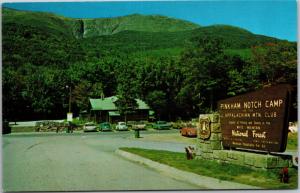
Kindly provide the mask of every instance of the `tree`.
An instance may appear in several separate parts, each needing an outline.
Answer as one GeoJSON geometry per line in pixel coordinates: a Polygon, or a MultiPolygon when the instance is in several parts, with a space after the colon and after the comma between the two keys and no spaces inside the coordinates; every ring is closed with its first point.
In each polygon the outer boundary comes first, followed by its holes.
{"type": "Polygon", "coordinates": [[[253,63],[256,63],[260,65],[262,69],[263,80],[264,84],[290,83],[291,84],[296,85],[297,81],[297,44],[289,42],[280,42],[276,43],[269,43],[262,46],[257,46],[252,48],[253,58],[253,63]]]}
{"type": "Polygon", "coordinates": [[[260,78],[261,73],[262,69],[261,69],[260,65],[251,63],[252,62],[242,60],[239,56],[233,56],[231,59],[231,68],[227,71],[227,75],[229,79],[229,83],[227,93],[229,96],[233,96],[260,88],[262,86],[260,78]]]}
{"type": "Polygon", "coordinates": [[[228,86],[228,77],[226,76],[229,66],[229,57],[224,54],[223,47],[223,43],[221,39],[202,37],[198,38],[193,38],[194,44],[185,50],[181,57],[180,62],[183,67],[182,72],[185,76],[182,86],[177,99],[182,104],[191,104],[190,108],[192,108],[193,114],[197,115],[201,112],[206,112],[214,110],[216,107],[216,101],[222,97],[226,96],[226,89],[228,86]]]}
{"type": "Polygon", "coordinates": [[[159,120],[160,120],[162,114],[166,113],[167,109],[168,102],[166,94],[162,91],[161,91],[156,90],[149,93],[146,99],[147,104],[155,111],[157,115],[159,120]]]}
{"type": "Polygon", "coordinates": [[[119,70],[117,79],[118,83],[117,90],[117,95],[118,99],[115,103],[121,115],[124,115],[125,119],[125,123],[127,120],[127,115],[134,112],[138,106],[138,105],[135,99],[137,95],[136,88],[136,82],[135,76],[136,78],[134,67],[133,65],[126,64],[124,60],[124,63],[119,65],[119,70]]]}
{"type": "Polygon", "coordinates": [[[22,113],[26,113],[25,108],[23,108],[27,106],[26,102],[22,96],[22,91],[24,88],[24,77],[17,71],[11,68],[7,67],[3,68],[2,75],[2,93],[3,115],[3,120],[15,121],[20,117],[22,116],[22,113]]]}
{"type": "Polygon", "coordinates": [[[291,84],[295,88],[292,93],[292,98],[291,100],[292,106],[291,110],[293,111],[291,119],[297,120],[297,64],[297,43],[284,41],[276,43],[270,43],[260,46],[254,47],[252,48],[253,56],[253,63],[258,64],[262,70],[261,71],[261,80],[262,84],[267,85],[272,85],[276,84],[285,83],[291,84]]]}
{"type": "Polygon", "coordinates": [[[53,117],[57,116],[62,115],[63,109],[63,103],[65,95],[64,96],[65,90],[65,76],[64,71],[57,69],[53,68],[31,66],[31,67],[27,65],[26,68],[20,69],[23,71],[25,88],[22,91],[22,95],[26,101],[30,104],[30,108],[36,113],[39,114],[40,118],[53,115],[53,117]]]}
{"type": "Polygon", "coordinates": [[[173,119],[177,117],[178,110],[175,98],[178,93],[180,89],[183,77],[181,73],[180,67],[176,61],[172,58],[168,57],[160,57],[156,59],[149,59],[143,62],[143,61],[137,64],[137,84],[138,88],[137,90],[139,97],[146,101],[150,107],[154,110],[158,110],[159,117],[165,119],[173,119]],[[152,101],[157,101],[157,105],[156,103],[152,101]]]}
{"type": "Polygon", "coordinates": [[[76,85],[75,86],[72,92],[72,99],[75,104],[76,104],[80,111],[87,110],[89,106],[89,99],[92,98],[100,98],[103,93],[103,87],[101,82],[98,82],[93,84],[90,82],[86,80],[82,80],[81,82],[76,85]]]}

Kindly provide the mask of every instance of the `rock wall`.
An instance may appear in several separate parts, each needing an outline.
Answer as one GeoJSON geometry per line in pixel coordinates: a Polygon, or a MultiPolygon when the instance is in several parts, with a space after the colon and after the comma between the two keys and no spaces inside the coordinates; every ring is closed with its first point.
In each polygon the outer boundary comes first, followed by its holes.
{"type": "Polygon", "coordinates": [[[222,144],[221,139],[222,141],[221,127],[220,129],[219,115],[217,114],[203,114],[205,115],[200,115],[199,120],[199,122],[197,128],[197,134],[199,141],[197,144],[197,154],[201,156],[202,158],[206,159],[210,159],[212,156],[213,150],[221,150],[222,148],[222,144]],[[203,123],[201,126],[201,124],[202,119],[203,120],[209,124],[205,126],[207,127],[208,125],[208,128],[203,128],[203,123]],[[203,133],[203,129],[209,130],[210,134],[207,134],[203,133]]]}

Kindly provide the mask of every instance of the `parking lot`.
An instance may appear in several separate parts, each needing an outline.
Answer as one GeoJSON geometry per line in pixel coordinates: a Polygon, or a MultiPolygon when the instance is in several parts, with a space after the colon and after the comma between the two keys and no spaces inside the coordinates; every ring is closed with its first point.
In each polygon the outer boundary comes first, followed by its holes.
{"type": "Polygon", "coordinates": [[[67,133],[56,133],[52,132],[42,133],[20,133],[5,135],[3,139],[3,187],[5,191],[59,191],[110,190],[159,190],[174,189],[178,190],[183,189],[188,190],[201,188],[187,183],[175,180],[137,163],[133,163],[122,158],[115,154],[115,150],[121,147],[135,147],[155,149],[163,149],[173,151],[183,152],[185,146],[189,144],[189,141],[155,140],[155,135],[164,136],[175,136],[179,135],[178,130],[157,131],[151,130],[149,131],[141,131],[141,138],[135,139],[133,131],[111,132],[96,132],[90,133],[76,132],[71,134],[67,133]]]}

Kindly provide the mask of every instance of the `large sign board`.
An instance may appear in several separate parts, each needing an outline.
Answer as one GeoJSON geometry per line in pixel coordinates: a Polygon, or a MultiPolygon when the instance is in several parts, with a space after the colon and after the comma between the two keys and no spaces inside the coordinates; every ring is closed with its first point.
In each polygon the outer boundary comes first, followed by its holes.
{"type": "Polygon", "coordinates": [[[222,133],[222,141],[224,147],[242,148],[260,150],[271,152],[281,152],[285,151],[287,141],[288,129],[288,121],[291,92],[291,86],[284,84],[275,86],[268,87],[261,90],[238,96],[219,101],[218,103],[218,107],[220,114],[220,121],[222,133]]]}

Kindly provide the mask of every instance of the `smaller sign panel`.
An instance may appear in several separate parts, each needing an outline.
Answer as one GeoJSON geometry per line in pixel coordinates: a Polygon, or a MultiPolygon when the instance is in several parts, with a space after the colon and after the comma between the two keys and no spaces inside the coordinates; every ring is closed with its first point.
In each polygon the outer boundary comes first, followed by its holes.
{"type": "Polygon", "coordinates": [[[67,113],[67,121],[70,122],[68,121],[72,122],[73,120],[73,113],[67,113]]]}
{"type": "Polygon", "coordinates": [[[204,118],[200,119],[199,126],[199,135],[200,139],[206,139],[210,138],[211,132],[211,123],[209,118],[207,117],[208,118],[204,118]]]}
{"type": "Polygon", "coordinates": [[[228,147],[252,149],[261,150],[271,152],[283,152],[286,148],[288,129],[288,121],[291,90],[291,86],[284,84],[286,85],[279,85],[265,88],[261,90],[242,95],[219,101],[218,103],[218,107],[220,114],[220,121],[222,133],[222,141],[224,147],[228,147]]]}

